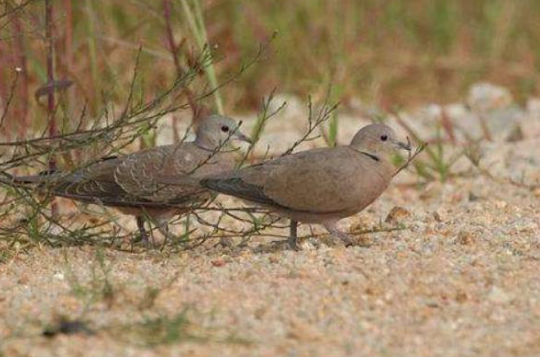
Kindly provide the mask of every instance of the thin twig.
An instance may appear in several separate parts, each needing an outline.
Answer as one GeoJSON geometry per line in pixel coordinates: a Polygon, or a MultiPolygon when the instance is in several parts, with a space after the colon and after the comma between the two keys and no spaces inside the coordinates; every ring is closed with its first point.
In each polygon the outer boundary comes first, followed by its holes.
{"type": "MultiPolygon", "coordinates": [[[[396,170],[396,172],[391,176],[394,177],[409,166],[410,163],[425,149],[428,144],[426,143],[421,143],[416,149],[414,153],[413,154],[409,153],[409,156],[405,163],[396,170]]],[[[407,136],[408,141],[408,145],[410,148],[410,141],[408,137],[407,136]]]]}

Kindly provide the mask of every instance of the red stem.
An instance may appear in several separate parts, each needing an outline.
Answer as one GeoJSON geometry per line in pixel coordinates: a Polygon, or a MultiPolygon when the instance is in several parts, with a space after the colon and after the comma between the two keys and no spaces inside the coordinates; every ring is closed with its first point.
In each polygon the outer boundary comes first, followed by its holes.
{"type": "MultiPolygon", "coordinates": [[[[164,15],[166,24],[167,38],[170,51],[174,62],[178,78],[185,74],[185,72],[180,63],[178,57],[178,47],[174,38],[171,19],[171,4],[170,0],[163,0],[164,15]]],[[[198,121],[201,117],[211,114],[209,108],[197,102],[196,98],[192,91],[186,86],[183,89],[184,96],[185,95],[192,110],[193,116],[193,121],[196,125],[198,121]]],[[[175,126],[175,132],[177,132],[174,120],[172,125],[175,126]]]]}
{"type": "MultiPolygon", "coordinates": [[[[181,66],[178,57],[178,48],[175,41],[171,23],[171,7],[170,0],[163,0],[164,18],[165,16],[167,37],[170,51],[173,58],[174,63],[178,76],[180,76],[182,72],[181,66]]],[[[178,126],[178,118],[173,112],[172,115],[173,139],[176,144],[180,141],[180,136],[178,126]]]]}
{"type": "MultiPolygon", "coordinates": [[[[9,79],[6,74],[8,69],[6,68],[0,69],[0,98],[4,104],[9,96],[9,88],[8,90],[9,83],[9,79]]],[[[7,43],[5,40],[4,42],[0,41],[0,63],[6,63],[9,59],[9,55],[7,55],[11,52],[7,49],[7,43]]],[[[9,130],[7,130],[7,126],[4,122],[0,129],[0,134],[5,135],[8,140],[10,139],[9,134],[9,130]]]]}
{"type": "Polygon", "coordinates": [[[163,0],[164,16],[165,16],[167,36],[169,47],[177,72],[179,75],[183,73],[178,57],[178,48],[175,41],[171,22],[171,5],[170,0],[163,0]]]}
{"type": "MultiPolygon", "coordinates": [[[[45,0],[46,12],[46,28],[47,50],[47,80],[50,85],[54,82],[54,50],[53,27],[52,23],[53,19],[53,9],[52,0],[45,0]]],[[[49,135],[53,136],[57,134],[57,130],[56,125],[54,114],[55,110],[55,106],[54,89],[48,92],[47,110],[49,129],[49,135]]]]}
{"type": "Polygon", "coordinates": [[[71,73],[72,69],[73,50],[72,46],[73,36],[73,21],[72,0],[64,0],[65,14],[66,18],[65,19],[64,49],[64,54],[63,58],[65,59],[64,68],[65,74],[65,79],[67,79],[71,73]]]}
{"type": "Polygon", "coordinates": [[[20,118],[19,127],[19,136],[22,138],[29,126],[28,119],[29,104],[28,93],[29,80],[27,66],[27,60],[24,46],[22,25],[18,13],[14,13],[13,23],[14,35],[14,46],[17,65],[21,71],[20,84],[18,92],[18,96],[20,99],[20,105],[15,116],[16,118],[20,118]]]}
{"type": "MultiPolygon", "coordinates": [[[[45,15],[47,58],[47,80],[49,84],[54,83],[54,49],[53,26],[53,7],[52,0],[45,0],[45,15]]],[[[47,120],[49,127],[49,136],[53,136],[57,135],[57,128],[55,118],[55,101],[54,90],[50,90],[48,94],[47,107],[47,120]]],[[[51,206],[53,218],[58,216],[58,208],[56,203],[53,199],[51,206]]],[[[56,169],[56,162],[52,154],[49,160],[49,169],[53,171],[56,169]]]]}
{"type": "MultiPolygon", "coordinates": [[[[70,79],[73,72],[73,11],[72,0],[64,0],[63,2],[65,14],[65,22],[63,44],[62,52],[63,56],[57,58],[62,62],[62,79],[70,79]]],[[[66,108],[68,117],[72,117],[74,112],[73,108],[76,102],[75,93],[75,89],[74,88],[66,91],[66,108]]],[[[70,160],[74,159],[78,161],[82,160],[81,151],[76,150],[71,154],[74,156],[70,156],[70,160]]],[[[84,118],[81,118],[80,123],[76,124],[84,128],[84,118]]]]}

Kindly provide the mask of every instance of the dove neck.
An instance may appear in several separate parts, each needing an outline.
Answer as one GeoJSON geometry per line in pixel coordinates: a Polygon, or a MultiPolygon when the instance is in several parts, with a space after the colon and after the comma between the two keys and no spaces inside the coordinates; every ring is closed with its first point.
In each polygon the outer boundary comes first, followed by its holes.
{"type": "Polygon", "coordinates": [[[226,143],[222,143],[218,140],[208,140],[204,139],[204,137],[197,136],[194,142],[193,143],[199,148],[206,151],[214,153],[221,152],[225,152],[225,153],[229,152],[236,151],[235,149],[231,149],[229,145],[226,143]]]}
{"type": "Polygon", "coordinates": [[[219,140],[208,134],[204,132],[198,132],[195,139],[194,144],[199,147],[206,150],[213,151],[214,151],[219,148],[221,144],[219,140]]]}
{"type": "Polygon", "coordinates": [[[381,161],[379,157],[375,155],[365,151],[357,150],[357,151],[366,156],[374,161],[379,162],[381,161]]]}
{"type": "Polygon", "coordinates": [[[369,151],[361,149],[362,148],[357,148],[351,145],[350,148],[359,153],[372,160],[376,162],[380,162],[381,160],[381,158],[375,154],[369,152],[369,151]]]}

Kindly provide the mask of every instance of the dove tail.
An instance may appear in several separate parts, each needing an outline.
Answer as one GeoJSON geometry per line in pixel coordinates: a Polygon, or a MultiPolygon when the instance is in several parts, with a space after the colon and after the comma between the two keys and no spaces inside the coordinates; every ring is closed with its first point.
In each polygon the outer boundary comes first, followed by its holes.
{"type": "Polygon", "coordinates": [[[15,178],[14,176],[2,171],[0,171],[0,183],[2,183],[9,186],[13,186],[15,183],[15,178]]]}
{"type": "Polygon", "coordinates": [[[56,174],[59,172],[53,171],[43,171],[36,175],[22,176],[15,176],[3,171],[0,171],[0,183],[2,183],[12,187],[26,187],[39,185],[48,182],[54,174],[56,174]]]}

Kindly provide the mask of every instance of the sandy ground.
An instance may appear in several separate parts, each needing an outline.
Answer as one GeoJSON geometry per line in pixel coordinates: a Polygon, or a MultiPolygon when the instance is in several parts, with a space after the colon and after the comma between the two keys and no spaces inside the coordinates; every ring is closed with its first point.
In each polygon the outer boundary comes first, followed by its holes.
{"type": "MultiPolygon", "coordinates": [[[[394,212],[383,227],[403,226],[403,230],[358,236],[362,245],[346,248],[327,239],[304,238],[301,252],[288,251],[271,244],[272,239],[258,239],[243,247],[206,245],[181,253],[155,251],[128,253],[92,246],[73,248],[52,248],[44,246],[16,255],[0,267],[0,356],[305,356],[540,356],[540,350],[540,217],[539,192],[492,180],[482,175],[463,175],[446,181],[417,186],[406,174],[365,212],[342,222],[342,228],[350,231],[376,227],[394,212]],[[44,337],[42,332],[64,318],[84,322],[93,333],[59,334],[54,337],[44,337]]],[[[508,154],[497,169],[502,172],[517,161],[508,158],[523,154],[523,147],[538,147],[536,141],[500,145],[508,154]]],[[[300,232],[304,237],[310,234],[309,226],[302,226],[300,232]]]]}
{"type": "Polygon", "coordinates": [[[538,199],[527,190],[491,184],[480,178],[456,180],[448,184],[433,184],[422,190],[393,187],[373,207],[358,218],[352,218],[343,225],[374,225],[395,206],[407,207],[411,215],[399,219],[407,230],[363,236],[367,247],[316,246],[315,238],[304,242],[301,253],[269,249],[262,253],[254,245],[244,248],[202,248],[175,255],[153,252],[134,254],[100,250],[95,247],[33,250],[30,255],[20,255],[0,267],[0,324],[1,348],[5,356],[46,356],[191,355],[195,356],[226,355],[354,356],[538,356],[540,352],[540,277],[540,247],[538,243],[539,215],[538,199]],[[155,342],[151,331],[136,332],[138,324],[160,316],[172,318],[185,312],[190,324],[177,340],[155,342]],[[60,335],[51,339],[41,336],[42,330],[62,316],[84,320],[96,334],[60,335]]]}

